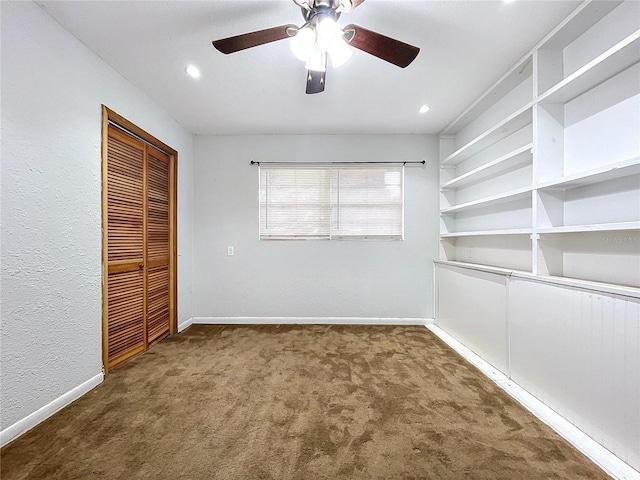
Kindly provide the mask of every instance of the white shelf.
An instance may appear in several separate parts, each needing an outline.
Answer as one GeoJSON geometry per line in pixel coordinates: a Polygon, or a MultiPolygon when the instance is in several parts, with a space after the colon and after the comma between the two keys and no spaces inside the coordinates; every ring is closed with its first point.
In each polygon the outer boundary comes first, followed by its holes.
{"type": "Polygon", "coordinates": [[[537,233],[542,234],[552,234],[575,233],[595,232],[614,231],[640,230],[640,221],[633,221],[631,222],[623,222],[587,225],[575,225],[555,227],[541,227],[537,229],[537,233]]]}
{"type": "Polygon", "coordinates": [[[574,41],[609,13],[621,4],[622,0],[597,2],[589,1],[582,4],[575,10],[533,49],[552,49],[559,50],[563,49],[574,41]]]}
{"type": "Polygon", "coordinates": [[[538,102],[564,104],[579,96],[640,61],[640,30],[635,32],[551,88],[539,97],[538,102]]]}
{"type": "Polygon", "coordinates": [[[540,190],[545,189],[569,189],[616,179],[632,175],[640,174],[640,157],[636,157],[624,161],[568,176],[555,180],[539,184],[536,188],[540,190]]]}
{"type": "Polygon", "coordinates": [[[533,143],[530,143],[499,158],[489,162],[481,166],[455,178],[445,183],[441,186],[441,190],[447,190],[460,187],[473,182],[500,169],[504,169],[522,163],[532,160],[532,155],[533,143]]]}
{"type": "Polygon", "coordinates": [[[442,165],[456,165],[469,158],[479,152],[505,138],[521,128],[532,123],[532,111],[533,101],[526,105],[475,138],[457,150],[442,161],[442,165]]]}
{"type": "Polygon", "coordinates": [[[455,238],[459,237],[482,236],[493,236],[516,235],[530,235],[533,231],[529,228],[525,228],[521,229],[513,229],[491,230],[478,231],[456,232],[447,233],[441,234],[441,238],[455,238]]]}
{"type": "Polygon", "coordinates": [[[513,190],[496,195],[481,198],[473,201],[467,202],[447,208],[441,210],[441,214],[445,215],[452,214],[465,210],[490,206],[502,203],[517,201],[531,196],[532,187],[530,186],[525,187],[513,190]]]}

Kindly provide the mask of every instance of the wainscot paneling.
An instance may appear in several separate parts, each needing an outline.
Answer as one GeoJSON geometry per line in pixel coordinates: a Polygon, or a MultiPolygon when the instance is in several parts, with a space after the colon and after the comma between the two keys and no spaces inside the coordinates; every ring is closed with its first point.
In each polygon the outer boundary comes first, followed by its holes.
{"type": "Polygon", "coordinates": [[[536,276],[527,273],[474,265],[436,262],[437,291],[436,325],[511,378],[515,382],[635,469],[640,469],[640,294],[639,289],[606,287],[598,290],[598,284],[536,276]]]}
{"type": "Polygon", "coordinates": [[[442,266],[437,269],[438,293],[438,326],[469,348],[503,373],[508,374],[507,288],[506,287],[507,277],[503,275],[481,271],[442,266]]]}

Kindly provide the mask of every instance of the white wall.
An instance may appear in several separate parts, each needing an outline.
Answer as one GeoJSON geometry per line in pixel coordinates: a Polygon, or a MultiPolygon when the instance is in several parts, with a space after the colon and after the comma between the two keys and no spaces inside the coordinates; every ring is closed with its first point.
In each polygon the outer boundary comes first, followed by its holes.
{"type": "Polygon", "coordinates": [[[192,176],[193,136],[33,3],[2,1],[1,5],[2,153],[1,186],[1,362],[0,431],[5,429],[101,373],[101,103],[106,105],[177,150],[179,154],[178,227],[179,258],[178,263],[179,317],[181,321],[191,317],[192,211],[192,176]]]}
{"type": "Polygon", "coordinates": [[[348,317],[433,318],[432,260],[438,255],[438,144],[436,136],[395,135],[357,136],[195,136],[194,250],[197,261],[194,265],[194,317],[348,317]],[[324,241],[258,241],[258,168],[249,165],[249,161],[305,161],[346,161],[427,160],[427,166],[406,167],[405,206],[405,242],[324,241]],[[235,246],[235,257],[226,256],[228,245],[235,246]]]}

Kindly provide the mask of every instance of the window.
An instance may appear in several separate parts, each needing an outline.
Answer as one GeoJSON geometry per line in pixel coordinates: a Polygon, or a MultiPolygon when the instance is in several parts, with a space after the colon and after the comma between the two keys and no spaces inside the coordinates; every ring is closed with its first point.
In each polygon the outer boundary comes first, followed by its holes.
{"type": "Polygon", "coordinates": [[[404,171],[403,166],[355,168],[343,167],[335,168],[312,166],[281,167],[263,166],[259,168],[259,239],[357,239],[402,240],[403,234],[404,171]]]}

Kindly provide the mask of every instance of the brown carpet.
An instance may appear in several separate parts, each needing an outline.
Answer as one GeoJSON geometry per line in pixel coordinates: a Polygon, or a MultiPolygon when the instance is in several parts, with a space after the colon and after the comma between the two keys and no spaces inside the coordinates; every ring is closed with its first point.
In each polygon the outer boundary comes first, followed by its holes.
{"type": "Polygon", "coordinates": [[[360,326],[267,326],[251,327],[193,326],[181,334],[167,339],[146,353],[113,371],[100,386],[1,450],[1,476],[3,480],[24,479],[519,479],[605,479],[607,475],[452,351],[424,327],[360,326]]]}

